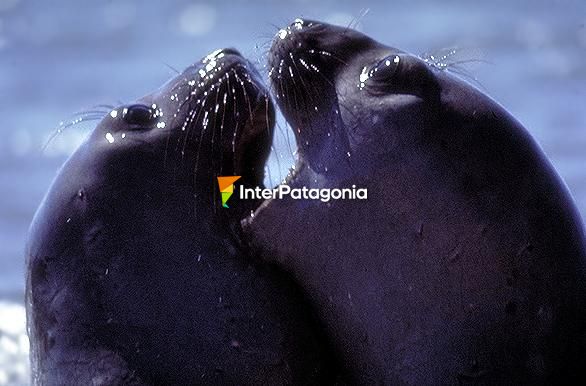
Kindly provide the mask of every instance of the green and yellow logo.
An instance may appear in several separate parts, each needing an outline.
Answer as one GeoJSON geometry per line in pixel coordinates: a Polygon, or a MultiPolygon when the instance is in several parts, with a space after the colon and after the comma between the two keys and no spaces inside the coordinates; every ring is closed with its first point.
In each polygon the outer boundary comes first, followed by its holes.
{"type": "Polygon", "coordinates": [[[233,194],[234,190],[234,183],[242,177],[240,176],[221,176],[217,177],[219,189],[221,194],[222,206],[225,208],[229,208],[227,202],[233,194]]]}

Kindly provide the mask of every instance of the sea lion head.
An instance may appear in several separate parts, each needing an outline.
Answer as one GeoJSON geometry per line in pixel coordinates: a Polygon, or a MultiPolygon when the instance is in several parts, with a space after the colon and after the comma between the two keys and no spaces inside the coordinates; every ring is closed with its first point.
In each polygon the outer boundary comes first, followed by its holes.
{"type": "Polygon", "coordinates": [[[268,60],[270,71],[270,78],[277,102],[295,132],[301,158],[310,164],[315,171],[333,169],[351,159],[391,152],[407,142],[417,141],[442,111],[442,97],[450,94],[461,83],[438,68],[422,58],[382,44],[355,30],[315,21],[297,19],[292,23],[278,32],[273,41],[268,60]]]}
{"type": "Polygon", "coordinates": [[[224,49],[215,51],[187,68],[154,92],[139,99],[134,103],[118,106],[105,116],[91,134],[83,152],[88,157],[93,157],[91,169],[110,177],[107,184],[97,182],[103,186],[113,186],[120,182],[126,190],[136,181],[136,185],[145,190],[152,188],[145,185],[145,181],[157,181],[155,185],[191,186],[192,194],[207,190],[205,206],[216,207],[219,201],[216,192],[216,176],[242,176],[240,182],[246,185],[262,185],[264,174],[264,164],[270,149],[274,119],[274,110],[267,92],[262,85],[259,74],[249,62],[233,49],[224,49]]]}
{"type": "Polygon", "coordinates": [[[27,244],[27,313],[34,384],[188,384],[203,378],[208,383],[238,383],[253,384],[312,383],[321,373],[321,332],[314,335],[313,320],[291,280],[275,269],[258,264],[241,241],[235,220],[253,201],[230,203],[230,210],[221,209],[216,175],[240,175],[244,184],[262,184],[263,165],[271,142],[274,112],[267,93],[253,67],[234,50],[218,50],[189,67],[158,90],[132,103],[113,108],[63,166],[31,223],[27,244]]]}

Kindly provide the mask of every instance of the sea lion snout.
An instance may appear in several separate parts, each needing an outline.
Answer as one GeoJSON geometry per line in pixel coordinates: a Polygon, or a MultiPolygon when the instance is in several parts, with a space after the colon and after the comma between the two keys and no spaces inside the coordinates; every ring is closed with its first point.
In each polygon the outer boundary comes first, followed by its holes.
{"type": "Polygon", "coordinates": [[[296,19],[291,23],[278,31],[273,40],[268,59],[269,67],[279,66],[284,61],[290,61],[294,62],[303,59],[307,64],[295,63],[301,69],[313,70],[311,64],[315,64],[322,71],[326,70],[314,62],[318,60],[327,63],[327,71],[333,75],[338,68],[345,65],[348,58],[356,55],[360,52],[378,45],[378,43],[369,37],[355,30],[311,20],[296,19]]]}
{"type": "MultiPolygon", "coordinates": [[[[282,28],[275,34],[269,54],[268,62],[270,69],[282,65],[283,61],[297,61],[293,57],[301,55],[306,55],[312,50],[319,49],[322,44],[321,40],[323,31],[322,24],[313,21],[300,19],[296,19],[287,26],[282,28]]],[[[302,66],[307,68],[308,64],[302,66]]]]}
{"type": "Polygon", "coordinates": [[[242,57],[242,54],[237,50],[234,48],[230,47],[228,48],[224,48],[219,50],[218,55],[220,54],[229,55],[233,55],[237,56],[242,57]]]}
{"type": "Polygon", "coordinates": [[[202,63],[207,63],[213,60],[221,59],[225,57],[234,56],[236,61],[245,61],[245,60],[241,53],[234,48],[230,47],[228,48],[223,48],[213,51],[202,59],[202,63]]]}

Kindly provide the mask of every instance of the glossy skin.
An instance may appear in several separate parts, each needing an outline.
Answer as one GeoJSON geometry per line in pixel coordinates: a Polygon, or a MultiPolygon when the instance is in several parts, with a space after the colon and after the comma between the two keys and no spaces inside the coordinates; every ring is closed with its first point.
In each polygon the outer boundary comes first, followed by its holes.
{"type": "Polygon", "coordinates": [[[244,184],[261,185],[264,165],[271,142],[274,112],[265,91],[259,84],[257,74],[240,55],[231,50],[213,52],[201,62],[195,63],[154,93],[140,99],[135,105],[118,107],[98,124],[89,137],[64,165],[32,221],[27,248],[27,309],[34,385],[142,384],[280,384],[320,382],[325,372],[323,347],[301,293],[278,269],[261,265],[240,246],[237,217],[256,203],[230,202],[231,210],[221,209],[216,175],[241,175],[244,184]]]}
{"type": "Polygon", "coordinates": [[[585,240],[581,221],[566,187],[527,131],[494,101],[466,83],[412,55],[387,47],[358,32],[317,22],[297,20],[277,34],[269,54],[270,77],[280,108],[296,134],[300,158],[287,183],[293,187],[330,188],[367,187],[367,201],[303,201],[289,199],[266,201],[244,225],[251,242],[268,261],[275,262],[292,274],[308,293],[352,381],[361,384],[547,384],[585,380],[585,240]]]}

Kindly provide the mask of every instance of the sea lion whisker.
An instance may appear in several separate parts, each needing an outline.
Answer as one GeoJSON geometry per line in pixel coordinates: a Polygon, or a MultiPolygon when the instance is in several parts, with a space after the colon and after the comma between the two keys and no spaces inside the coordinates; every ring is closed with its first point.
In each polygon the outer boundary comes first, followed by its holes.
{"type": "MultiPolygon", "coordinates": [[[[299,70],[293,55],[290,51],[289,55],[296,70],[297,75],[301,81],[302,85],[302,89],[301,91],[302,101],[298,101],[297,94],[297,89],[296,84],[294,79],[292,79],[294,83],[293,86],[293,90],[295,101],[296,107],[295,111],[299,112],[308,110],[312,108],[311,105],[315,106],[317,98],[317,93],[315,87],[311,91],[303,80],[303,74],[299,70]]],[[[312,129],[313,133],[313,127],[312,129]]]]}
{"type": "MultiPolygon", "coordinates": [[[[195,106],[191,107],[187,115],[186,119],[182,125],[182,131],[185,131],[184,138],[184,144],[187,140],[187,139],[193,135],[191,128],[195,121],[196,125],[198,121],[201,114],[205,109],[206,103],[208,98],[210,94],[206,92],[203,99],[200,104],[199,108],[196,108],[198,104],[196,99],[195,106]]],[[[200,142],[198,145],[198,150],[196,154],[196,164],[199,159],[199,149],[201,149],[201,143],[202,139],[200,137],[200,142]]],[[[202,136],[205,131],[205,127],[201,127],[202,136]]],[[[183,158],[185,152],[181,151],[181,157],[183,158]]],[[[194,171],[197,172],[197,164],[194,171]]],[[[178,147],[176,147],[176,151],[178,151],[178,147]]]]}
{"type": "Polygon", "coordinates": [[[332,53],[328,51],[322,50],[317,50],[313,49],[308,51],[309,54],[317,54],[319,55],[328,57],[333,59],[346,66],[348,65],[348,63],[342,59],[332,53]]]}
{"type": "Polygon", "coordinates": [[[212,136],[211,140],[212,148],[215,140],[215,133],[216,123],[217,113],[219,109],[219,105],[218,100],[220,92],[219,91],[221,84],[222,83],[219,83],[217,89],[215,89],[215,104],[214,108],[215,110],[213,115],[212,136]]]}
{"type": "Polygon", "coordinates": [[[60,122],[58,126],[52,130],[44,144],[41,147],[41,152],[46,151],[50,144],[67,129],[74,126],[91,121],[101,120],[107,114],[99,114],[91,113],[87,115],[78,116],[77,118],[70,120],[66,122],[60,122]]]}
{"type": "MultiPolygon", "coordinates": [[[[232,111],[233,117],[234,119],[237,123],[238,126],[238,121],[236,115],[237,100],[236,97],[236,91],[234,87],[231,83],[230,75],[228,75],[226,79],[227,79],[227,85],[228,91],[231,95],[233,97],[229,98],[229,99],[233,106],[232,111]]],[[[234,155],[235,151],[235,142],[234,139],[231,143],[232,147],[232,152],[234,155]]],[[[236,127],[235,130],[236,132],[236,127]]]]}
{"type": "Polygon", "coordinates": [[[63,124],[76,124],[80,122],[80,121],[84,121],[89,119],[93,120],[94,119],[101,119],[108,114],[108,112],[94,111],[87,111],[89,112],[77,113],[78,114],[72,116],[69,120],[69,122],[63,124]]]}
{"type": "Polygon", "coordinates": [[[187,100],[183,102],[180,108],[181,109],[186,102],[189,105],[191,110],[187,118],[182,125],[182,129],[187,127],[187,125],[191,125],[199,119],[199,115],[202,109],[204,108],[211,91],[216,91],[220,88],[224,81],[224,76],[222,76],[209,86],[210,90],[205,92],[203,98],[195,98],[195,94],[192,92],[187,100]],[[193,117],[198,104],[202,106],[198,113],[197,117],[193,117]],[[191,104],[195,102],[195,106],[191,104]],[[188,118],[191,116],[191,119],[188,118]]]}
{"type": "Polygon", "coordinates": [[[275,130],[277,130],[287,145],[291,158],[295,159],[296,157],[295,151],[294,151],[292,147],[289,133],[292,129],[289,123],[285,121],[285,126],[283,127],[278,121],[275,128],[275,130]]]}
{"type": "Polygon", "coordinates": [[[168,63],[164,61],[163,62],[163,63],[167,68],[171,70],[177,75],[179,75],[181,72],[177,69],[168,63]]]}
{"type": "Polygon", "coordinates": [[[253,122],[253,114],[251,105],[246,88],[243,81],[240,78],[237,72],[233,70],[232,70],[236,78],[240,84],[243,94],[246,104],[248,108],[249,118],[250,122],[253,122]]]}
{"type": "Polygon", "coordinates": [[[370,9],[371,8],[363,8],[360,12],[358,16],[352,18],[352,19],[346,28],[343,33],[346,34],[349,30],[354,29],[355,29],[363,18],[369,13],[370,9]]]}
{"type": "Polygon", "coordinates": [[[452,65],[448,66],[445,70],[458,76],[474,84],[486,92],[486,88],[479,79],[468,70],[460,66],[456,65],[452,66],[452,65]]]}
{"type": "MultiPolygon", "coordinates": [[[[249,84],[257,91],[262,91],[259,85],[252,81],[252,80],[248,74],[246,73],[245,73],[244,80],[237,78],[241,80],[241,81],[245,81],[249,84]]],[[[235,71],[236,68],[241,68],[246,71],[247,69],[246,67],[241,64],[235,65],[232,69],[237,77],[238,77],[238,75],[235,71]]]]}
{"type": "Polygon", "coordinates": [[[115,109],[115,107],[114,105],[106,104],[99,104],[91,106],[92,109],[103,109],[108,112],[114,109],[115,109]]]}
{"type": "Polygon", "coordinates": [[[210,113],[214,119],[210,123],[211,138],[209,144],[212,153],[211,162],[212,166],[211,167],[215,170],[221,170],[221,166],[220,159],[222,152],[222,139],[220,136],[219,146],[215,144],[216,140],[216,135],[218,118],[219,104],[218,102],[220,93],[220,87],[214,89],[215,93],[215,104],[212,106],[210,106],[210,113]],[[220,157],[215,154],[216,148],[220,153],[220,157]],[[220,162],[220,169],[216,166],[220,162]]]}
{"type": "Polygon", "coordinates": [[[282,28],[277,25],[273,23],[270,23],[269,21],[268,25],[274,28],[275,31],[278,31],[282,28]]]}
{"type": "Polygon", "coordinates": [[[285,92],[283,87],[283,83],[284,83],[281,77],[279,76],[278,75],[277,80],[278,84],[280,93],[279,91],[277,94],[277,96],[283,99],[284,97],[285,99],[285,92]]]}
{"type": "Polygon", "coordinates": [[[443,70],[448,69],[454,65],[477,64],[479,63],[484,64],[495,64],[492,62],[482,58],[483,54],[482,52],[473,48],[449,47],[451,48],[444,48],[419,55],[420,58],[425,62],[436,68],[443,70]]]}
{"type": "Polygon", "coordinates": [[[324,75],[322,71],[314,64],[312,63],[308,63],[309,66],[313,72],[317,74],[324,80],[332,87],[335,87],[334,83],[328,78],[324,75]]]}
{"type": "Polygon", "coordinates": [[[275,66],[271,67],[267,73],[267,83],[269,88],[269,92],[270,92],[273,94],[277,94],[278,92],[275,85],[274,84],[273,79],[274,81],[274,67],[275,66]]]}
{"type": "MultiPolygon", "coordinates": [[[[194,165],[193,175],[194,181],[194,187],[197,192],[198,181],[198,177],[199,163],[201,153],[202,145],[204,141],[204,136],[207,130],[207,122],[203,122],[202,126],[198,145],[196,153],[196,159],[194,165]]],[[[205,121],[208,115],[211,110],[205,110],[203,121],[205,121]]],[[[194,209],[194,217],[197,218],[197,204],[194,209]]]]}
{"type": "MultiPolygon", "coordinates": [[[[298,75],[304,88],[304,95],[308,96],[311,100],[311,104],[316,104],[314,103],[318,101],[318,94],[319,90],[317,90],[315,86],[310,82],[306,82],[304,79],[304,75],[305,75],[297,66],[296,62],[294,60],[293,62],[295,67],[298,75]],[[314,88],[311,90],[309,89],[308,83],[314,88]]],[[[299,62],[303,65],[305,62],[304,68],[308,69],[307,63],[300,58],[299,57],[299,62]]],[[[292,53],[290,57],[293,57],[292,53]]]]}
{"type": "Polygon", "coordinates": [[[292,52],[290,52],[289,55],[291,59],[291,63],[292,63],[295,69],[297,74],[300,79],[303,88],[308,91],[308,88],[303,79],[301,72],[297,66],[297,64],[294,58],[294,56],[292,52]]]}
{"type": "Polygon", "coordinates": [[[95,110],[89,110],[73,113],[70,117],[71,120],[74,120],[75,118],[82,117],[89,115],[98,115],[102,117],[102,118],[106,115],[112,111],[110,110],[106,110],[108,111],[102,110],[97,110],[93,109],[95,110]]]}
{"type": "Polygon", "coordinates": [[[446,64],[448,68],[454,65],[470,64],[479,63],[485,64],[494,65],[494,63],[490,61],[483,59],[462,59],[464,60],[460,60],[451,62],[447,62],[444,64],[446,64]]]}
{"type": "MultiPolygon", "coordinates": [[[[292,84],[291,88],[293,93],[293,99],[295,103],[296,111],[299,111],[299,107],[300,103],[299,103],[297,94],[298,88],[294,77],[292,72],[292,68],[293,67],[289,66],[288,67],[290,71],[292,84]]],[[[289,94],[289,90],[287,90],[288,95],[289,94]]]]}
{"type": "MultiPolygon", "coordinates": [[[[222,146],[223,144],[223,139],[224,141],[223,133],[225,121],[225,117],[227,108],[227,101],[228,91],[226,90],[223,95],[223,100],[222,117],[220,125],[220,139],[222,142],[222,146]]],[[[220,158],[220,175],[223,175],[223,166],[224,162],[223,159],[224,153],[225,152],[221,151],[220,158]]]]}
{"type": "Polygon", "coordinates": [[[232,154],[236,154],[236,138],[237,140],[239,133],[240,135],[239,131],[241,128],[240,121],[238,118],[238,113],[239,113],[236,108],[237,105],[238,107],[238,102],[236,90],[234,87],[233,92],[233,104],[234,102],[233,115],[234,119],[237,123],[234,131],[231,143],[232,149],[232,154]]]}
{"type": "MultiPolygon", "coordinates": [[[[267,136],[270,136],[271,124],[269,116],[270,100],[269,96],[265,94],[265,119],[267,136]]],[[[274,140],[271,144],[271,154],[273,154],[276,159],[279,175],[279,179],[282,180],[281,169],[281,164],[279,156],[276,151],[274,144],[274,140]]],[[[267,162],[266,167],[269,175],[269,179],[272,183],[272,177],[270,171],[270,163],[267,162]]]]}

